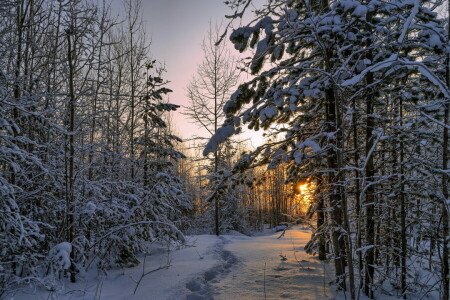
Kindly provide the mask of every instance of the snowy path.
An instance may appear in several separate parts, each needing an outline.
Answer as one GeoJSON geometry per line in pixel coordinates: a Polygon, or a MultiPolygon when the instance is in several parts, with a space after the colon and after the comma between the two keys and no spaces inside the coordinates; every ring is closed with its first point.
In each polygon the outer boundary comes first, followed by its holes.
{"type": "MultiPolygon", "coordinates": [[[[108,276],[101,276],[94,270],[80,275],[77,283],[73,284],[64,280],[55,291],[49,291],[33,286],[25,287],[10,299],[19,300],[39,299],[70,300],[179,300],[183,299],[192,300],[229,300],[264,299],[264,285],[266,299],[297,299],[306,300],[331,298],[333,294],[331,288],[328,284],[332,279],[324,274],[330,274],[329,266],[306,254],[303,248],[310,238],[310,230],[295,226],[285,232],[284,237],[278,239],[280,233],[265,233],[250,237],[239,235],[226,235],[218,237],[213,235],[201,235],[189,237],[189,242],[193,247],[183,248],[170,253],[170,267],[150,274],[144,277],[135,294],[136,283],[143,271],[143,264],[133,268],[110,270],[108,276]]],[[[146,273],[167,263],[167,252],[162,248],[148,257],[145,269],[146,273]]]]}
{"type": "Polygon", "coordinates": [[[217,283],[225,276],[229,274],[232,268],[238,261],[235,255],[229,251],[224,249],[226,243],[228,242],[226,238],[220,235],[219,240],[220,242],[215,245],[214,250],[219,263],[204,272],[193,278],[186,284],[186,288],[191,292],[186,296],[187,300],[213,299],[216,294],[215,289],[213,285],[217,283]]]}
{"type": "Polygon", "coordinates": [[[285,232],[285,236],[279,239],[280,233],[263,234],[252,237],[240,236],[225,236],[229,242],[225,244],[224,251],[230,251],[240,262],[231,268],[231,272],[218,282],[213,284],[215,293],[214,299],[220,300],[233,299],[264,299],[264,284],[266,299],[298,299],[305,300],[333,298],[333,292],[328,283],[333,279],[327,274],[331,274],[330,266],[305,253],[304,246],[309,240],[311,232],[298,226],[295,226],[285,232]]]}

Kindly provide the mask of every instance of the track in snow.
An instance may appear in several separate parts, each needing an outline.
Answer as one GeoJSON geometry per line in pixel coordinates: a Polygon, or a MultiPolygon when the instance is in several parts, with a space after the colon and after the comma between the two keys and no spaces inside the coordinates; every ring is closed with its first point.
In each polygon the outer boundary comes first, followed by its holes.
{"type": "Polygon", "coordinates": [[[230,273],[231,269],[238,261],[237,257],[233,253],[229,251],[224,249],[225,245],[229,242],[227,239],[222,236],[219,236],[220,242],[215,245],[214,250],[219,260],[219,264],[209,269],[203,273],[197,276],[186,283],[186,288],[190,291],[187,296],[187,300],[205,300],[214,299],[216,293],[214,289],[213,284],[217,283],[223,277],[230,273]]]}

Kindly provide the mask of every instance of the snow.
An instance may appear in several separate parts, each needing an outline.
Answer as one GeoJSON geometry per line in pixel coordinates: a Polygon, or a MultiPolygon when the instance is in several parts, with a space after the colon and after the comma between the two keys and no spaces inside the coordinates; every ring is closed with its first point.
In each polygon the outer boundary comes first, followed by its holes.
{"type": "Polygon", "coordinates": [[[263,121],[267,119],[273,118],[273,117],[277,115],[277,109],[275,106],[271,105],[261,110],[260,115],[260,120],[263,121]]]}
{"type": "Polygon", "coordinates": [[[446,98],[450,98],[450,92],[447,86],[442,81],[438,76],[431,71],[425,65],[418,63],[412,62],[408,60],[404,59],[405,63],[418,66],[418,69],[421,73],[424,76],[431,82],[439,88],[446,98]]]}
{"type": "Polygon", "coordinates": [[[263,53],[267,51],[268,45],[268,38],[265,38],[258,42],[257,46],[256,55],[263,55],[263,53]]]}
{"type": "Polygon", "coordinates": [[[217,150],[218,144],[222,143],[229,137],[235,133],[235,128],[231,125],[227,125],[218,129],[216,133],[213,135],[203,151],[203,155],[205,156],[209,153],[214,152],[217,150]]]}
{"type": "Polygon", "coordinates": [[[283,51],[283,47],[282,46],[278,46],[273,50],[273,54],[274,58],[278,60],[282,58],[283,51]]]}
{"type": "Polygon", "coordinates": [[[443,47],[443,45],[439,36],[440,35],[435,34],[431,34],[431,35],[428,42],[429,46],[433,48],[439,48],[443,47]]]}
{"type": "MultiPolygon", "coordinates": [[[[81,299],[138,300],[156,299],[160,300],[169,299],[185,299],[193,293],[189,288],[193,286],[192,278],[202,285],[201,276],[207,271],[216,267],[220,262],[217,252],[223,242],[219,237],[212,235],[199,235],[188,238],[188,247],[173,251],[168,254],[164,246],[155,247],[153,253],[147,257],[144,271],[147,272],[166,265],[168,261],[170,266],[144,276],[134,295],[133,293],[137,283],[143,273],[143,257],[140,258],[141,264],[133,268],[109,270],[109,275],[99,274],[93,269],[86,273],[79,275],[79,281],[75,283],[64,282],[64,286],[58,287],[56,291],[45,291],[32,286],[14,295],[14,300],[44,299],[73,300],[81,299]]],[[[67,250],[67,242],[57,248],[67,250]]]]}
{"type": "Polygon", "coordinates": [[[427,66],[422,63],[409,60],[405,58],[398,59],[398,54],[392,54],[389,58],[368,67],[359,74],[341,83],[341,87],[345,87],[357,84],[358,82],[362,80],[367,73],[372,72],[376,72],[386,68],[391,67],[394,63],[403,65],[404,66],[409,66],[414,67],[426,78],[438,88],[439,88],[446,98],[450,98],[450,91],[443,81],[431,70],[427,66]]]}
{"type": "Polygon", "coordinates": [[[297,144],[296,147],[298,149],[303,149],[307,147],[311,148],[313,151],[314,152],[318,152],[322,151],[322,148],[312,139],[314,138],[309,138],[303,142],[297,144]]]}
{"type": "Polygon", "coordinates": [[[362,18],[366,16],[368,10],[366,6],[362,5],[358,5],[351,14],[356,17],[362,18]]]}
{"type": "Polygon", "coordinates": [[[295,151],[294,153],[294,157],[295,161],[297,164],[301,164],[302,161],[304,156],[304,153],[300,151],[295,151]]]}
{"type": "Polygon", "coordinates": [[[278,107],[282,107],[284,103],[284,99],[280,96],[279,96],[275,98],[274,101],[275,105],[278,107]]]}
{"type": "Polygon", "coordinates": [[[368,67],[363,71],[359,74],[341,83],[341,86],[344,87],[350,86],[355,84],[362,80],[365,75],[370,72],[376,72],[381,70],[382,69],[390,67],[393,64],[398,61],[398,54],[392,54],[390,57],[382,61],[368,67]]]}
{"type": "MultiPolygon", "coordinates": [[[[213,299],[219,300],[238,299],[300,299],[305,300],[322,299],[349,300],[349,294],[337,293],[332,283],[334,276],[332,263],[320,261],[317,257],[306,254],[304,247],[311,237],[311,229],[295,225],[282,232],[275,232],[274,228],[250,237],[234,232],[222,236],[208,235],[191,236],[187,238],[188,247],[168,251],[164,245],[155,245],[151,254],[145,258],[141,257],[139,266],[131,268],[110,270],[108,274],[98,273],[93,269],[86,273],[79,274],[79,282],[73,283],[65,282],[53,291],[46,291],[34,286],[26,287],[10,298],[15,300],[42,299],[79,300],[83,299],[138,300],[156,299],[163,300],[188,299],[186,300],[213,299]]],[[[71,243],[64,242],[54,247],[58,252],[71,253],[71,243]]],[[[377,292],[376,299],[400,299],[377,292]]],[[[389,291],[394,289],[384,284],[383,291],[389,291]]],[[[370,246],[357,249],[365,252],[370,246]]],[[[368,299],[364,296],[360,295],[361,300],[368,299]]]]}
{"type": "Polygon", "coordinates": [[[265,30],[265,32],[267,35],[271,33],[273,28],[273,21],[271,17],[269,16],[265,16],[265,17],[261,19],[257,25],[257,27],[265,30]]]}
{"type": "Polygon", "coordinates": [[[70,254],[72,251],[72,245],[68,242],[63,242],[59,244],[58,244],[51,249],[49,254],[52,261],[56,262],[62,269],[67,270],[71,265],[70,254]]]}
{"type": "Polygon", "coordinates": [[[344,0],[339,2],[339,5],[342,6],[344,12],[346,12],[350,10],[355,8],[359,3],[360,2],[349,0],[344,0]]]}
{"type": "Polygon", "coordinates": [[[329,264],[319,261],[317,257],[310,256],[304,251],[303,247],[309,240],[311,236],[311,230],[296,225],[285,231],[284,237],[279,238],[282,233],[266,232],[253,237],[241,236],[225,236],[230,241],[225,245],[225,249],[231,252],[240,260],[231,273],[214,285],[219,294],[214,298],[218,300],[235,299],[301,299],[305,300],[320,299],[330,299],[334,293],[333,288],[328,283],[333,280],[332,269],[329,264]],[[264,285],[266,292],[264,296],[264,285]]]}
{"type": "Polygon", "coordinates": [[[93,202],[89,201],[90,202],[86,203],[86,213],[93,214],[94,214],[97,209],[97,207],[93,202]]]}
{"type": "Polygon", "coordinates": [[[412,24],[414,19],[419,11],[419,9],[421,1],[419,0],[414,0],[414,6],[411,12],[411,13],[406,21],[402,30],[402,32],[398,39],[398,43],[403,43],[408,31],[412,24]]]}
{"type": "Polygon", "coordinates": [[[275,231],[277,232],[286,230],[288,226],[286,225],[278,225],[275,227],[275,231]]]}

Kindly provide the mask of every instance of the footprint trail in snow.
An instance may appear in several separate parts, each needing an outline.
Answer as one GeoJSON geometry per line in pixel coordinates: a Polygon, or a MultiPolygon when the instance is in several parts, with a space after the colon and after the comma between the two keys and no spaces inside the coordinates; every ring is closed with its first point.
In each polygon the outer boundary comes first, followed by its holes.
{"type": "Polygon", "coordinates": [[[219,264],[192,279],[186,284],[186,288],[190,291],[187,296],[187,300],[205,300],[214,299],[216,294],[213,284],[218,283],[220,279],[230,273],[231,269],[238,261],[237,257],[233,253],[229,251],[224,249],[225,245],[229,242],[225,237],[219,236],[220,242],[216,244],[213,251],[215,252],[219,259],[219,264]]]}

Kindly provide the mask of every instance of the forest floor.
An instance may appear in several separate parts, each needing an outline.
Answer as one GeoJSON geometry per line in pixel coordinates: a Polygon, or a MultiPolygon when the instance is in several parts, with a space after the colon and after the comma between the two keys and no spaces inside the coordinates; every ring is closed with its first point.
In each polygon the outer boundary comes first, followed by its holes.
{"type": "MultiPolygon", "coordinates": [[[[107,275],[92,271],[80,275],[79,281],[75,284],[65,281],[52,292],[46,291],[33,286],[27,287],[7,299],[21,300],[36,299],[74,299],[97,300],[103,299],[118,300],[154,300],[177,299],[198,300],[215,299],[219,300],[274,299],[298,299],[302,300],[325,299],[346,299],[343,294],[337,295],[333,284],[333,271],[332,264],[319,261],[317,257],[305,254],[304,247],[312,235],[309,229],[297,225],[290,228],[280,238],[281,232],[267,231],[250,237],[237,233],[220,236],[208,235],[192,236],[188,238],[188,246],[168,252],[166,247],[155,247],[152,255],[142,258],[139,266],[131,268],[111,270],[107,275]],[[141,276],[149,271],[149,275],[141,276]]],[[[380,295],[379,299],[397,299],[380,295]]]]}

